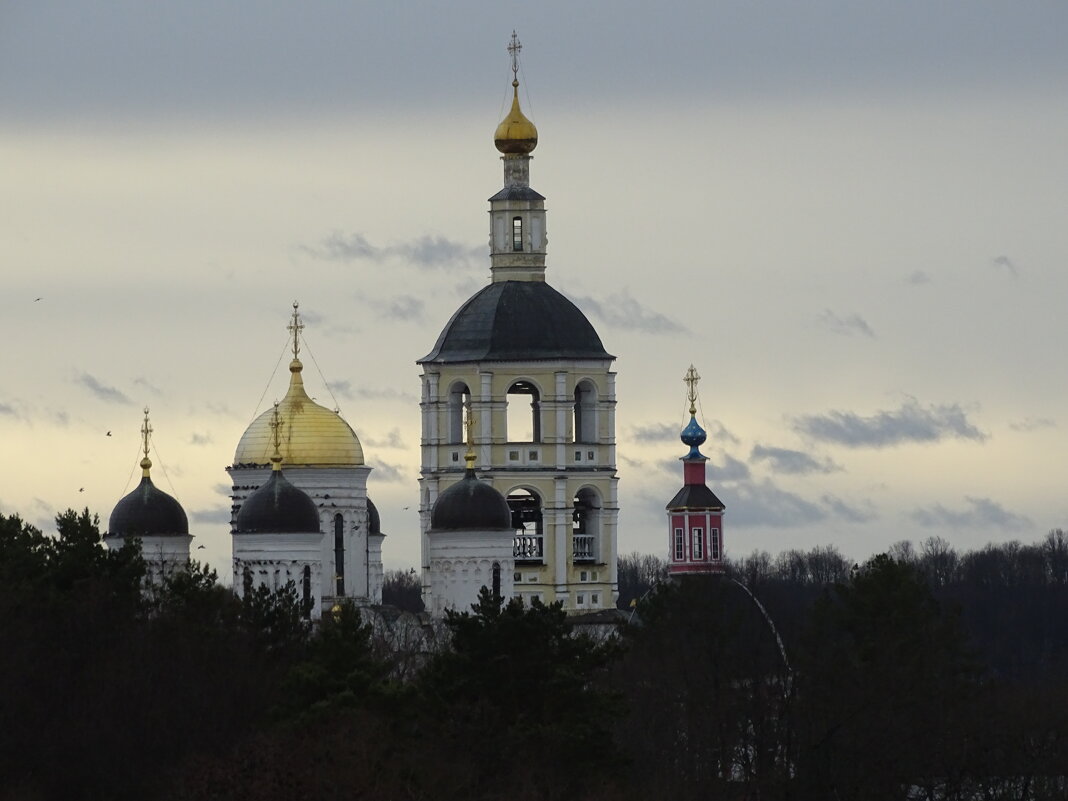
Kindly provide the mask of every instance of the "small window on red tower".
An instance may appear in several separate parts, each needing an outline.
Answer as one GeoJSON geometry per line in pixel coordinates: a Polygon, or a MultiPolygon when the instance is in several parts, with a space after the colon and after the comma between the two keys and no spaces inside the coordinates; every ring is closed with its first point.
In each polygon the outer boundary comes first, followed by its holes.
{"type": "Polygon", "coordinates": [[[714,561],[718,561],[720,558],[720,533],[718,528],[710,528],[710,547],[711,557],[714,561]]]}
{"type": "Polygon", "coordinates": [[[684,532],[682,528],[674,528],[674,557],[675,561],[682,561],[684,558],[684,532]]]}
{"type": "Polygon", "coordinates": [[[692,528],[692,555],[694,560],[700,560],[704,559],[704,547],[703,528],[692,528]]]}

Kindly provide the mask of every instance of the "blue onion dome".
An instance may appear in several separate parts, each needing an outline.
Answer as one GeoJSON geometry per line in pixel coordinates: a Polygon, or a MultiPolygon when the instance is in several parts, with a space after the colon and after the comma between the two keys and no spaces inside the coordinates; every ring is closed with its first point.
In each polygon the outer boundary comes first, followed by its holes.
{"type": "Polygon", "coordinates": [[[707,438],[706,431],[698,424],[694,415],[691,415],[691,420],[682,431],[680,437],[681,441],[692,448],[687,457],[700,456],[699,446],[705,442],[707,438]]]}
{"type": "Polygon", "coordinates": [[[379,511],[370,498],[367,498],[368,528],[368,534],[375,535],[381,534],[381,524],[379,511]]]}
{"type": "Polygon", "coordinates": [[[140,485],[116,504],[109,519],[108,534],[115,537],[177,536],[187,536],[189,532],[187,516],[179,502],[172,496],[155,487],[144,464],[147,458],[142,463],[144,473],[140,485]]]}
{"type": "Polygon", "coordinates": [[[315,533],[320,531],[319,515],[314,502],[307,494],[290,483],[282,474],[281,469],[275,469],[268,480],[245,500],[238,513],[235,523],[235,533],[315,533]]]}
{"type": "Polygon", "coordinates": [[[465,473],[464,478],[441,493],[433,506],[430,531],[471,530],[512,530],[511,511],[504,496],[489,484],[478,479],[470,466],[465,473]]]}

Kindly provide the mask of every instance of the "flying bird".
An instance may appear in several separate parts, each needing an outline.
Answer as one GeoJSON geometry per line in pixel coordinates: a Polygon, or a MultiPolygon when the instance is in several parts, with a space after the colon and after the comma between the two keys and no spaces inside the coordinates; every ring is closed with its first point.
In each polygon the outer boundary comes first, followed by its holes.
{"type": "Polygon", "coordinates": [[[110,430],[106,432],[106,436],[108,437],[110,437],[112,436],[112,432],[110,430]]]}
{"type": "Polygon", "coordinates": [[[79,493],[84,492],[84,487],[80,487],[82,488],[79,488],[79,493]]]}
{"type": "Polygon", "coordinates": [[[201,545],[197,546],[198,551],[200,549],[205,549],[205,547],[204,545],[201,545]]]}
{"type": "Polygon", "coordinates": [[[42,300],[44,298],[40,297],[36,297],[38,298],[35,298],[34,302],[38,302],[42,300]]]}

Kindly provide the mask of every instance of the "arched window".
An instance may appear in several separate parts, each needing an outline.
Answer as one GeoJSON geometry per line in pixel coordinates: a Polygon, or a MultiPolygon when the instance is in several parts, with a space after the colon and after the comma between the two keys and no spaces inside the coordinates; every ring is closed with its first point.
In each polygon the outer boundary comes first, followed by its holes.
{"type": "Polygon", "coordinates": [[[303,569],[302,578],[302,588],[303,614],[305,618],[310,618],[312,606],[311,591],[311,571],[310,566],[305,565],[303,569]]]}
{"type": "Polygon", "coordinates": [[[507,501],[512,515],[512,526],[515,530],[513,542],[513,554],[517,562],[532,562],[541,563],[544,559],[544,543],[541,501],[537,495],[520,487],[508,494],[507,501]]]}
{"type": "Polygon", "coordinates": [[[466,425],[465,410],[471,400],[470,390],[466,384],[459,382],[451,387],[447,401],[448,427],[448,442],[452,444],[461,444],[466,442],[466,425]]]}
{"type": "Polygon", "coordinates": [[[596,442],[597,438],[595,418],[596,400],[596,388],[590,381],[582,381],[576,387],[574,395],[575,402],[574,407],[574,442],[579,443],[589,443],[596,442]]]}
{"type": "Polygon", "coordinates": [[[517,216],[513,218],[512,225],[513,247],[513,251],[522,251],[523,249],[522,217],[517,216]]]}
{"type": "Polygon", "coordinates": [[[574,499],[573,516],[573,557],[575,562],[597,562],[599,553],[598,547],[600,528],[600,502],[598,496],[592,489],[584,488],[577,493],[574,499]]]}
{"type": "Polygon", "coordinates": [[[507,432],[506,441],[511,442],[541,442],[540,414],[540,394],[536,386],[527,381],[517,381],[509,389],[507,395],[507,432]]]}
{"type": "Polygon", "coordinates": [[[501,567],[498,562],[494,562],[492,568],[492,594],[495,599],[499,600],[501,597],[501,567]]]}
{"type": "Polygon", "coordinates": [[[342,514],[336,514],[334,518],[334,553],[336,588],[336,596],[343,596],[345,593],[345,582],[344,584],[345,572],[344,565],[345,559],[344,536],[344,520],[342,514]]]}

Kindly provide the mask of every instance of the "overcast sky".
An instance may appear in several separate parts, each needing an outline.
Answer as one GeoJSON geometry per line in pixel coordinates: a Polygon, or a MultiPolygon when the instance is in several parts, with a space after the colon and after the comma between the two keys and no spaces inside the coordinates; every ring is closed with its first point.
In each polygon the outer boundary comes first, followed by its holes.
{"type": "Polygon", "coordinates": [[[229,465],[243,428],[285,390],[285,369],[277,370],[293,299],[306,311],[306,384],[320,403],[341,406],[374,468],[369,491],[382,513],[387,567],[418,564],[418,367],[456,306],[488,281],[488,199],[503,183],[491,136],[509,100],[508,36],[515,27],[523,41],[521,98],[541,132],[530,181],[548,199],[549,281],[579,304],[617,357],[621,551],[667,552],[664,506],[681,483],[679,431],[686,421],[683,373],[697,366],[711,486],[726,503],[725,541],[731,556],[832,543],[858,560],[901,540],[942,536],[962,549],[1010,539],[1034,540],[1068,523],[1065,458],[1068,448],[1068,316],[1068,4],[1060,2],[729,2],[266,3],[0,2],[0,333],[1,508],[50,529],[56,511],[86,505],[104,518],[136,480],[142,406],[153,409],[155,482],[184,503],[201,556],[229,575],[229,465]]]}

